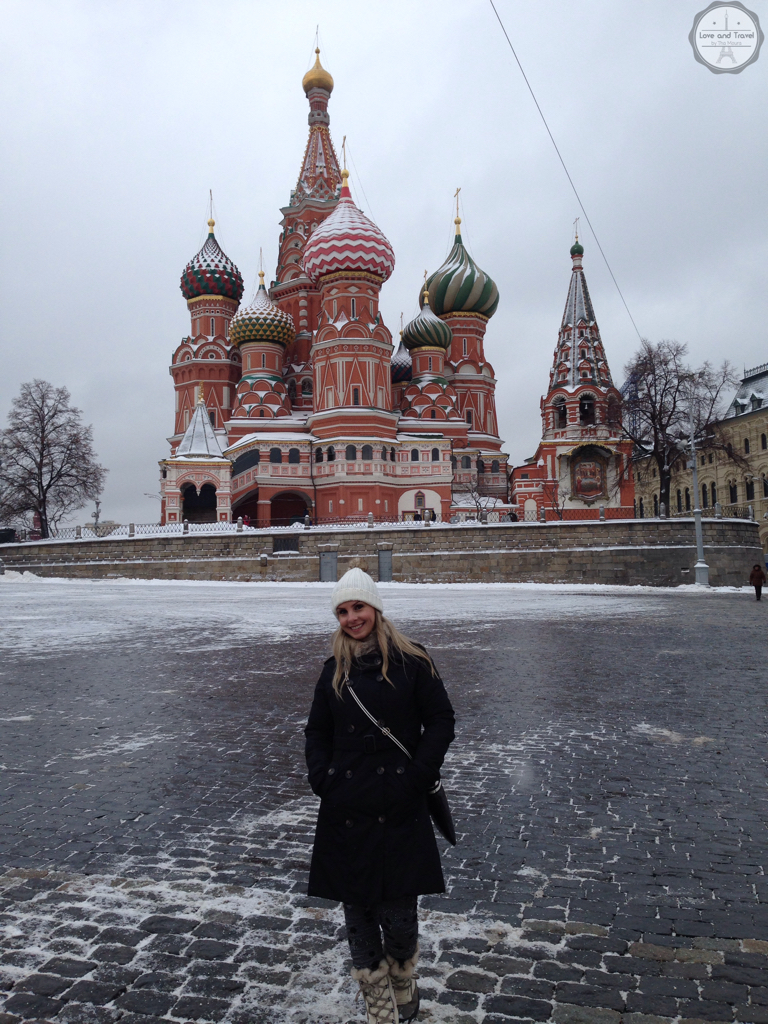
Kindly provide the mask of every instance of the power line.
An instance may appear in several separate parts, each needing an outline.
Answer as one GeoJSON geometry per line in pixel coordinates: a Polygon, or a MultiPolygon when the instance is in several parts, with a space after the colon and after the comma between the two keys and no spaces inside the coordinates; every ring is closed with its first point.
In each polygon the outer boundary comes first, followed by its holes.
{"type": "Polygon", "coordinates": [[[595,241],[631,322],[638,336],[642,340],[640,333],[608,260],[570,174],[534,92],[495,5],[494,0],[489,0],[491,6],[497,19],[544,125],[586,221],[589,226],[595,241]]]}

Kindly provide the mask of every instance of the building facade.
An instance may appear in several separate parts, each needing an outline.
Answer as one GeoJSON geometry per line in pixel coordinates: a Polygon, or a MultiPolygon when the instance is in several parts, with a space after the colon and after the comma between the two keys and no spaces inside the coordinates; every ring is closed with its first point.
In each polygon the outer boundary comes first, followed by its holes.
{"type": "Polygon", "coordinates": [[[634,514],[631,464],[632,446],[622,435],[622,396],[613,383],[583,269],[583,248],[577,239],[571,249],[572,269],[567,298],[556,345],[547,394],[541,400],[542,438],[535,454],[511,472],[512,500],[519,518],[556,520],[599,518],[601,506],[606,518],[631,518],[634,514]]]}
{"type": "Polygon", "coordinates": [[[215,239],[213,219],[205,245],[184,270],[180,285],[190,313],[190,331],[173,354],[171,369],[176,396],[174,435],[170,436],[171,455],[160,462],[163,522],[228,520],[242,516],[259,525],[283,525],[309,514],[314,522],[376,518],[449,517],[465,496],[481,495],[506,508],[508,469],[497,426],[494,373],[484,354],[484,334],[500,300],[495,283],[471,258],[463,245],[458,215],[453,249],[421,290],[419,315],[402,330],[397,352],[378,308],[381,289],[394,270],[395,255],[385,235],[354,203],[330,136],[328,108],[334,80],[321,64],[318,49],[316,63],[302,81],[309,104],[309,135],[296,187],[283,210],[275,278],[267,290],[263,273],[253,301],[243,305],[243,277],[215,239]]]}
{"type": "MultiPolygon", "coordinates": [[[[723,418],[713,426],[710,436],[701,440],[701,450],[697,452],[698,500],[704,514],[713,516],[716,504],[720,504],[723,515],[747,516],[750,508],[759,525],[761,542],[764,552],[768,553],[768,431],[768,362],[747,371],[723,418]]],[[[643,459],[635,465],[636,503],[639,517],[654,517],[660,514],[659,483],[656,469],[651,459],[643,459]]],[[[692,470],[689,463],[679,463],[672,471],[670,494],[672,508],[664,511],[666,515],[689,515],[695,506],[697,496],[693,493],[692,470]]]]}

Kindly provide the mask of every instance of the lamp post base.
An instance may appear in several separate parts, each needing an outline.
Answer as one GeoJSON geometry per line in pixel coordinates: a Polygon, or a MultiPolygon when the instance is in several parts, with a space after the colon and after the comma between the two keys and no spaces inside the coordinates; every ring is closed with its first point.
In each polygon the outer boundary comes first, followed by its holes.
{"type": "Polygon", "coordinates": [[[695,583],[698,585],[709,586],[709,567],[707,563],[702,560],[698,560],[694,566],[695,576],[695,583]]]}

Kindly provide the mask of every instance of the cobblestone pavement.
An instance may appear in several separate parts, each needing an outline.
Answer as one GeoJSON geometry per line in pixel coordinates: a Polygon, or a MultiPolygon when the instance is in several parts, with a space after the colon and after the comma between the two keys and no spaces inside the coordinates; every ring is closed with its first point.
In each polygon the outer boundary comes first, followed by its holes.
{"type": "MultiPolygon", "coordinates": [[[[393,617],[434,652],[456,706],[460,725],[445,777],[461,840],[443,853],[448,895],[422,899],[421,1020],[457,1024],[551,1021],[561,1024],[657,1024],[664,1022],[768,1022],[768,882],[766,878],[766,603],[758,604],[746,593],[702,594],[593,588],[391,587],[384,597],[393,617]]],[[[304,781],[301,730],[328,636],[327,586],[172,585],[35,581],[0,584],[0,937],[0,1023],[150,1024],[154,1021],[313,1024],[359,1020],[336,905],[303,896],[316,804],[304,781]]]]}

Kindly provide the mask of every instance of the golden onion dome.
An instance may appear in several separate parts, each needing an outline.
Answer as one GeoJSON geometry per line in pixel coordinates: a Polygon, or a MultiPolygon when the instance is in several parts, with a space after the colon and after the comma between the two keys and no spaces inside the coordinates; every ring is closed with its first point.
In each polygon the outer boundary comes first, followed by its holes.
{"type": "Polygon", "coordinates": [[[334,81],[331,75],[322,66],[320,62],[320,51],[318,47],[315,51],[316,55],[316,61],[314,65],[304,76],[302,82],[302,86],[306,95],[312,88],[320,88],[331,94],[334,86],[334,81]]]}

